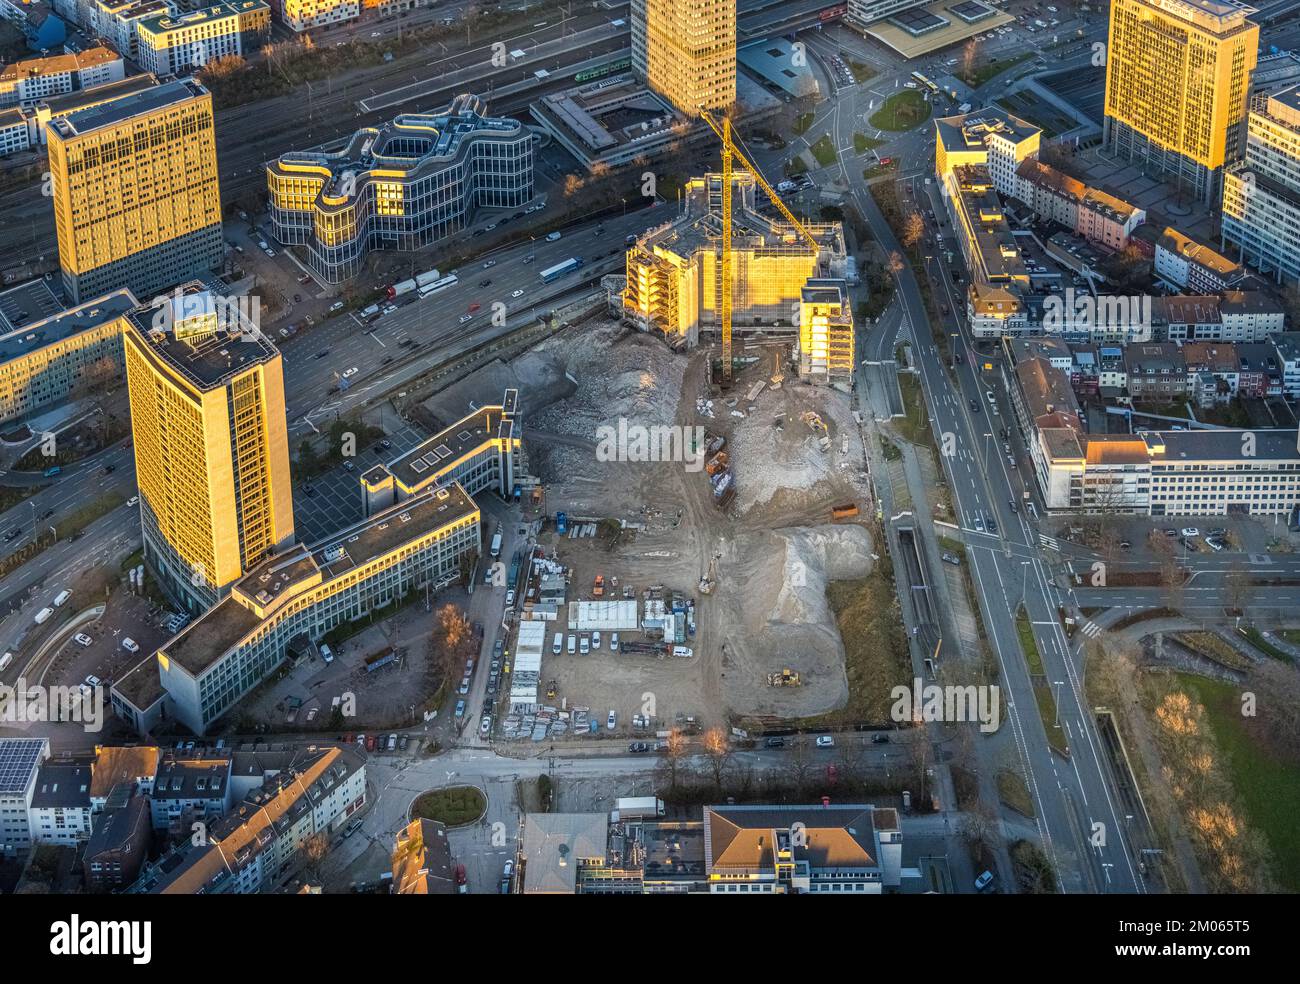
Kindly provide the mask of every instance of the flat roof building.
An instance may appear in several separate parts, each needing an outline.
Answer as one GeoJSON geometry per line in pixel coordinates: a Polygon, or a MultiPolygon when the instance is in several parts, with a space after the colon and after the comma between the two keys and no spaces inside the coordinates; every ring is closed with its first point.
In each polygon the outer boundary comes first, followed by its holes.
{"type": "Polygon", "coordinates": [[[146,561],[166,592],[195,614],[223,598],[234,582],[267,556],[292,544],[294,533],[281,354],[256,327],[256,314],[193,283],[157,304],[129,314],[124,348],[146,561]]]}
{"type": "Polygon", "coordinates": [[[187,79],[161,85],[52,118],[46,126],[60,264],[66,295],[75,303],[125,287],[141,299],[219,267],[224,255],[211,95],[197,82],[187,79]]]}
{"type": "Polygon", "coordinates": [[[0,738],[0,855],[11,858],[30,849],[33,842],[33,833],[29,824],[29,812],[36,790],[37,778],[42,765],[50,754],[48,737],[34,738],[0,738]]]}

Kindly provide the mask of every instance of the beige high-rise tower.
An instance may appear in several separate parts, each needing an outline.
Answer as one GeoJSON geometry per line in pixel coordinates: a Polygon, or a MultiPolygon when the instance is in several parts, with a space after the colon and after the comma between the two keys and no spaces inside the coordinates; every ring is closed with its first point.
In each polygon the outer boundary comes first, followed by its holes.
{"type": "Polygon", "coordinates": [[[143,300],[184,281],[203,276],[222,263],[223,249],[212,97],[198,82],[188,79],[170,82],[51,119],[46,125],[59,257],[64,287],[74,304],[126,287],[143,300]]]}
{"type": "Polygon", "coordinates": [[[250,325],[225,313],[226,300],[198,290],[134,313],[123,338],[146,561],[171,596],[193,611],[203,611],[225,595],[231,584],[271,553],[291,546],[294,534],[282,361],[278,350],[250,325]]]}
{"type": "Polygon", "coordinates": [[[1258,57],[1259,27],[1247,19],[1254,8],[1226,0],[1113,0],[1106,57],[1105,142],[1116,154],[1141,163],[1148,172],[1188,190],[1194,197],[1211,204],[1217,200],[1224,166],[1241,155],[1250,79],[1258,57]]]}
{"type": "Polygon", "coordinates": [[[683,112],[693,115],[700,109],[719,110],[730,106],[736,99],[736,0],[631,0],[632,68],[649,86],[683,112]]]}

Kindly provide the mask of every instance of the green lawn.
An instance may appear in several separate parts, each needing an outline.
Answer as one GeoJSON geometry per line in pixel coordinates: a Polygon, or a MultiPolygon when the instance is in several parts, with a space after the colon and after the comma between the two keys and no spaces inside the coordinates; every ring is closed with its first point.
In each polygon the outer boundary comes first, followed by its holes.
{"type": "Polygon", "coordinates": [[[1064,731],[1058,726],[1056,699],[1050,683],[1046,678],[1042,660],[1032,630],[1032,626],[1025,612],[1022,608],[1017,614],[1016,626],[1021,647],[1032,678],[1031,682],[1035,692],[1035,700],[1050,746],[1062,754],[1069,754],[1064,731]]]}
{"type": "Polygon", "coordinates": [[[854,145],[856,153],[861,154],[883,144],[883,140],[868,137],[864,134],[855,132],[854,137],[854,145]]]}
{"type": "Polygon", "coordinates": [[[1270,643],[1254,626],[1244,629],[1243,633],[1249,642],[1256,648],[1268,656],[1285,663],[1292,662],[1287,654],[1270,643]]]}
{"type": "Polygon", "coordinates": [[[470,786],[456,786],[427,792],[418,797],[412,807],[412,818],[424,818],[439,821],[450,827],[459,826],[474,822],[483,814],[486,805],[484,794],[478,788],[470,786]]]}
{"type": "Polygon", "coordinates": [[[886,99],[882,106],[870,119],[870,125],[877,129],[897,132],[908,131],[925,122],[931,116],[931,106],[918,90],[900,90],[886,99]]]}
{"type": "Polygon", "coordinates": [[[853,75],[856,82],[861,82],[866,81],[874,77],[878,74],[875,69],[864,63],[849,58],[848,65],[850,70],[853,75]]]}
{"type": "Polygon", "coordinates": [[[953,72],[956,76],[972,88],[978,88],[999,74],[1034,56],[1033,51],[1027,51],[1015,57],[1003,60],[993,59],[975,69],[959,69],[953,72]]]}
{"type": "Polygon", "coordinates": [[[837,159],[837,154],[829,135],[823,135],[810,149],[820,165],[826,167],[835,163],[837,159]]]}
{"type": "Polygon", "coordinates": [[[902,436],[912,444],[934,448],[934,441],[923,391],[917,376],[910,372],[898,373],[899,384],[906,415],[903,419],[896,420],[895,425],[902,436]]]}
{"type": "Polygon", "coordinates": [[[1230,765],[1224,771],[1231,777],[1250,824],[1268,840],[1277,864],[1275,874],[1279,883],[1292,892],[1300,891],[1300,827],[1295,818],[1300,815],[1300,765],[1270,756],[1243,726],[1240,686],[1189,674],[1178,674],[1178,680],[1203,703],[1218,745],[1230,765]]]}

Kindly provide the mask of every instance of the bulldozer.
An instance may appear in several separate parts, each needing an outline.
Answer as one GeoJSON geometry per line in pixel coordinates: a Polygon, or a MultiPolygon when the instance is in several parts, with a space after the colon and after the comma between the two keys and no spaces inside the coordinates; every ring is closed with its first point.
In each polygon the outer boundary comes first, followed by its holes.
{"type": "Polygon", "coordinates": [[[716,583],[716,577],[717,561],[719,555],[715,552],[711,557],[708,570],[700,579],[698,586],[699,594],[706,595],[711,593],[716,583]]]}
{"type": "Polygon", "coordinates": [[[548,682],[546,695],[548,700],[552,700],[555,699],[557,692],[557,685],[556,680],[553,679],[548,682]]]}
{"type": "Polygon", "coordinates": [[[801,685],[801,681],[799,673],[786,668],[778,672],[773,672],[768,674],[768,685],[773,687],[794,686],[796,687],[801,685]]]}

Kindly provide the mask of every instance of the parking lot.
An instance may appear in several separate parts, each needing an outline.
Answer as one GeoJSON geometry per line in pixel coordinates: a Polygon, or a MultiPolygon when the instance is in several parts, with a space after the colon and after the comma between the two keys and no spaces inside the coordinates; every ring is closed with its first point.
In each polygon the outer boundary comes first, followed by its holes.
{"type": "Polygon", "coordinates": [[[357,456],[347,463],[340,464],[321,475],[294,487],[294,521],[301,540],[307,543],[315,543],[364,518],[359,477],[368,468],[394,459],[422,442],[429,435],[412,425],[405,425],[386,435],[392,446],[384,450],[376,442],[358,450],[357,456]]]}

